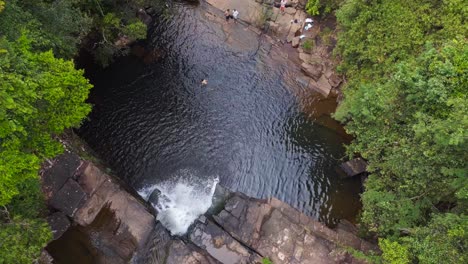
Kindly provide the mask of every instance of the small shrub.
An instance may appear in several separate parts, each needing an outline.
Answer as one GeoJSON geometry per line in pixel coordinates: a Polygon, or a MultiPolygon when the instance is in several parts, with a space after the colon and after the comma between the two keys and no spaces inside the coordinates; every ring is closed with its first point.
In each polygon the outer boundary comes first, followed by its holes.
{"type": "Polygon", "coordinates": [[[307,39],[303,42],[302,47],[303,48],[305,52],[309,52],[313,49],[314,45],[314,43],[311,39],[307,39]]]}
{"type": "Polygon", "coordinates": [[[265,257],[263,258],[262,259],[262,264],[273,264],[273,263],[269,258],[265,257]]]}
{"type": "Polygon", "coordinates": [[[331,45],[331,40],[333,31],[328,27],[324,27],[326,28],[323,28],[319,34],[319,35],[321,38],[322,43],[327,46],[331,45]]]}

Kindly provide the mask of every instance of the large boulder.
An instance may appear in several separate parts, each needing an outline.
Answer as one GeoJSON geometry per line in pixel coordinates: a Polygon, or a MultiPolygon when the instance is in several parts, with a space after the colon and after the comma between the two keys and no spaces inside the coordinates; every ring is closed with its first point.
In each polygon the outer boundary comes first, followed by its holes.
{"type": "Polygon", "coordinates": [[[317,81],[322,75],[323,66],[321,64],[317,63],[311,63],[313,64],[306,63],[302,63],[301,66],[302,71],[304,71],[304,73],[312,78],[317,81]]]}

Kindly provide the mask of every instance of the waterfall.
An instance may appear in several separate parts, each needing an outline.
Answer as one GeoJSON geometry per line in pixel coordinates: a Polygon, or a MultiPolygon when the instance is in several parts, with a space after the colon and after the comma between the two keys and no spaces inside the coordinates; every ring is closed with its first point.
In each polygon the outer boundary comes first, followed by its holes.
{"type": "Polygon", "coordinates": [[[212,200],[219,178],[213,177],[206,179],[201,179],[192,172],[188,170],[182,170],[169,180],[153,185],[142,188],[138,193],[154,207],[158,211],[157,220],[170,231],[172,235],[182,235],[186,233],[189,227],[198,217],[206,212],[212,204],[212,200]]]}

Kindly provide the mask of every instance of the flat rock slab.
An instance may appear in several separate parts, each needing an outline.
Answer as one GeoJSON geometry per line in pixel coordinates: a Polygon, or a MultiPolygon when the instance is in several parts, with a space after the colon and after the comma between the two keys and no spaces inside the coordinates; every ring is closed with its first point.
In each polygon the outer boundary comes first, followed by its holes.
{"type": "MultiPolygon", "coordinates": [[[[58,263],[80,263],[80,258],[92,258],[94,263],[128,263],[136,251],[144,246],[155,224],[155,218],[141,202],[128,192],[110,176],[91,163],[85,162],[79,163],[83,164],[73,177],[70,177],[59,191],[54,193],[48,204],[60,212],[51,215],[48,219],[54,233],[55,240],[48,245],[52,257],[64,260],[58,263]],[[73,253],[67,252],[68,248],[72,251],[77,248],[81,249],[73,253]],[[65,215],[69,216],[73,223],[72,226],[65,215]],[[72,259],[74,255],[80,256],[76,260],[72,259]]],[[[83,263],[90,263],[85,261],[83,263]]]]}
{"type": "Polygon", "coordinates": [[[224,11],[228,9],[232,10],[236,8],[239,12],[239,19],[246,22],[250,24],[256,25],[261,20],[263,7],[260,3],[258,3],[253,0],[238,0],[234,1],[224,0],[205,0],[206,2],[220,10],[224,11]]]}
{"type": "Polygon", "coordinates": [[[58,192],[63,186],[68,179],[73,177],[81,162],[80,158],[75,154],[66,152],[54,160],[52,166],[44,171],[42,178],[42,187],[45,194],[47,198],[51,198],[52,194],[58,192]]]}
{"type": "Polygon", "coordinates": [[[157,223],[147,245],[145,250],[141,252],[141,256],[136,256],[134,263],[145,263],[186,264],[184,263],[193,264],[217,264],[222,263],[217,260],[207,253],[208,252],[200,248],[189,242],[185,242],[176,237],[172,237],[166,229],[159,223],[157,223]]]}
{"type": "Polygon", "coordinates": [[[74,213],[79,209],[82,203],[86,198],[86,193],[82,189],[78,183],[74,180],[70,178],[57,193],[54,193],[50,201],[50,205],[56,209],[62,212],[71,217],[73,217],[74,213]]]}
{"type": "Polygon", "coordinates": [[[47,217],[47,222],[48,222],[52,232],[54,241],[56,239],[57,239],[62,236],[62,235],[70,226],[70,222],[66,215],[61,212],[57,212],[47,217]]]}
{"type": "Polygon", "coordinates": [[[97,214],[106,206],[115,213],[115,217],[120,223],[117,233],[120,230],[128,230],[138,243],[140,245],[145,242],[153,227],[155,221],[154,217],[147,209],[147,208],[118,184],[113,181],[110,176],[104,173],[92,164],[88,163],[79,177],[79,179],[84,189],[90,192],[87,201],[79,208],[74,217],[74,221],[83,226],[87,226],[94,221],[97,214]]]}
{"type": "Polygon", "coordinates": [[[222,263],[230,264],[251,263],[260,262],[261,258],[258,254],[254,253],[234,239],[231,235],[209,220],[204,223],[202,222],[197,222],[194,228],[190,234],[190,239],[192,243],[205,250],[212,256],[222,263]]]}
{"type": "Polygon", "coordinates": [[[365,172],[367,167],[367,163],[361,158],[357,158],[352,160],[351,160],[344,163],[340,165],[340,167],[346,174],[346,175],[350,177],[358,175],[365,172]]]}
{"type": "MultiPolygon", "coordinates": [[[[377,247],[365,241],[345,229],[333,230],[284,203],[274,198],[266,200],[253,199],[241,194],[235,193],[226,203],[224,210],[213,217],[217,224],[214,228],[199,223],[191,235],[191,240],[199,243],[205,239],[211,239],[211,244],[221,248],[232,241],[229,235],[249,250],[253,250],[257,254],[269,258],[275,263],[313,264],[332,263],[362,263],[353,257],[344,249],[348,246],[362,251],[377,247]],[[216,243],[216,237],[221,237],[216,243]],[[221,230],[217,225],[221,226],[221,230]]],[[[222,260],[223,263],[232,263],[227,261],[222,260]]],[[[244,262],[231,262],[235,264],[244,262]]]]}

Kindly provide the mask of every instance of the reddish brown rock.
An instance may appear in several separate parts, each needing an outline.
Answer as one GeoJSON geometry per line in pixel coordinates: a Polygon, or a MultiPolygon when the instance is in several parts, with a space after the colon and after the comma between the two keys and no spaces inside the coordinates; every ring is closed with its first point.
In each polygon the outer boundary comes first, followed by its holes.
{"type": "Polygon", "coordinates": [[[297,48],[298,47],[300,42],[300,38],[299,37],[295,37],[292,39],[292,43],[291,44],[293,48],[297,48]]]}
{"type": "Polygon", "coordinates": [[[322,65],[318,63],[311,63],[313,64],[306,63],[302,63],[301,66],[301,70],[308,76],[312,78],[317,81],[318,80],[319,80],[322,75],[322,65]]]}

